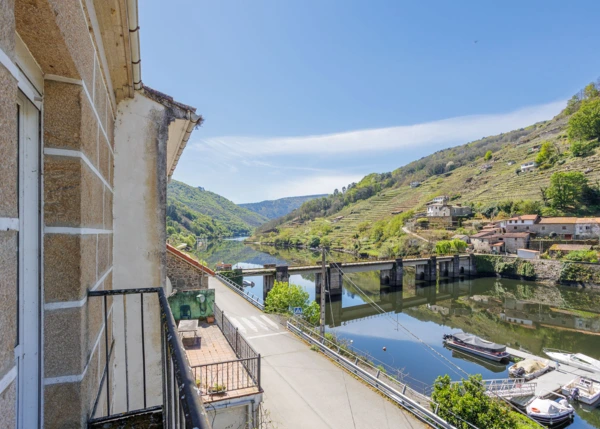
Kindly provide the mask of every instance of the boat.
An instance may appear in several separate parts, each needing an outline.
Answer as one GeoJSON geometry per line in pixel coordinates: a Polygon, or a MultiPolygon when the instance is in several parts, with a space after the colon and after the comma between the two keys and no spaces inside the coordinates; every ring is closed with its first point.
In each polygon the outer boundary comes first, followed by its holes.
{"type": "Polygon", "coordinates": [[[499,362],[509,360],[510,354],[506,352],[506,346],[497,344],[480,338],[474,335],[460,332],[462,333],[450,334],[444,334],[443,341],[446,345],[474,355],[482,357],[499,362]]]}
{"type": "Polygon", "coordinates": [[[575,400],[588,405],[595,405],[600,403],[600,382],[583,376],[579,376],[561,388],[563,394],[575,400]]]}
{"type": "Polygon", "coordinates": [[[243,280],[243,286],[248,286],[252,287],[256,284],[252,281],[246,280],[243,280]]]}
{"type": "Polygon", "coordinates": [[[453,358],[458,359],[472,363],[475,363],[495,373],[501,373],[506,371],[507,362],[498,362],[487,359],[483,359],[466,352],[444,345],[445,348],[451,350],[453,358]]]}
{"type": "Polygon", "coordinates": [[[573,407],[564,396],[557,393],[552,393],[547,396],[540,396],[534,399],[526,408],[527,415],[531,418],[545,425],[552,426],[559,425],[574,419],[574,409],[573,407]]]}
{"type": "Polygon", "coordinates": [[[548,359],[538,358],[527,358],[509,367],[509,375],[516,378],[522,378],[528,381],[538,377],[553,369],[548,359]]]}
{"type": "Polygon", "coordinates": [[[545,354],[555,361],[574,367],[596,373],[600,373],[600,361],[586,355],[579,353],[573,353],[556,349],[544,348],[543,350],[545,354]]]}

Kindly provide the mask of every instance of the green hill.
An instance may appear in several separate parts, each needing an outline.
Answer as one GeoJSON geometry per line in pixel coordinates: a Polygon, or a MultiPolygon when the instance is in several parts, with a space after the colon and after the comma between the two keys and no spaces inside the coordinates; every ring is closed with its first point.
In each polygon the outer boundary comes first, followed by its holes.
{"type": "Polygon", "coordinates": [[[288,197],[275,200],[270,200],[254,203],[238,204],[242,207],[259,214],[269,219],[275,219],[286,215],[301,206],[305,202],[317,198],[326,197],[325,193],[320,195],[316,195],[292,197],[288,197]]]}
{"type": "Polygon", "coordinates": [[[172,180],[167,189],[167,232],[170,242],[177,244],[183,242],[193,245],[195,240],[194,236],[203,236],[209,238],[243,236],[252,234],[255,228],[269,219],[239,206],[223,197],[199,187],[193,187],[181,182],[172,180]]]}
{"type": "Polygon", "coordinates": [[[485,138],[459,146],[441,150],[388,173],[372,173],[357,183],[349,184],[344,192],[306,202],[298,209],[283,217],[266,223],[257,230],[257,241],[280,244],[303,244],[332,246],[380,256],[388,256],[418,253],[418,246],[401,230],[404,224],[424,215],[425,204],[437,195],[449,195],[453,204],[472,205],[476,216],[505,215],[535,211],[545,215],[558,215],[563,214],[549,203],[542,190],[548,188],[553,173],[578,171],[584,173],[587,180],[590,199],[575,205],[567,215],[582,214],[597,214],[600,209],[598,198],[600,194],[600,157],[596,148],[600,134],[600,100],[597,87],[592,84],[588,95],[571,98],[566,109],[553,119],[507,133],[485,138]],[[573,125],[580,120],[583,111],[593,120],[587,122],[582,134],[573,131],[573,125]],[[534,171],[520,173],[520,164],[536,160],[541,164],[534,171]],[[547,147],[552,153],[549,159],[539,160],[540,147],[547,147]],[[410,187],[411,182],[420,182],[417,187],[410,187]]]}

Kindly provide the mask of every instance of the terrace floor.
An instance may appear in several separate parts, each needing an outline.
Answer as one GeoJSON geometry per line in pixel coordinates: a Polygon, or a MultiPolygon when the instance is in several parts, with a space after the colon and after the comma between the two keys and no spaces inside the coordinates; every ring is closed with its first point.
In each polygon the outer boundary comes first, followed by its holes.
{"type": "Polygon", "coordinates": [[[245,368],[240,362],[236,362],[238,358],[218,326],[214,324],[200,323],[197,333],[200,338],[199,345],[186,347],[185,349],[187,357],[197,382],[200,382],[200,389],[202,393],[202,402],[209,403],[259,393],[259,388],[254,382],[245,368]],[[210,394],[209,389],[217,385],[226,386],[225,392],[210,394]]]}

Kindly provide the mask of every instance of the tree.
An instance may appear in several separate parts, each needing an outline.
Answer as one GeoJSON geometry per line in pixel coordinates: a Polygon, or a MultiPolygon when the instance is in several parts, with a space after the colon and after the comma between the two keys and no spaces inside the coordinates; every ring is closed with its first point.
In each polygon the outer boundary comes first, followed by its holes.
{"type": "Polygon", "coordinates": [[[546,141],[542,143],[539,153],[536,157],[535,162],[540,165],[544,165],[545,164],[550,166],[554,164],[558,157],[558,151],[554,145],[550,141],[546,141]]]}
{"type": "Polygon", "coordinates": [[[588,251],[582,250],[577,251],[572,251],[567,254],[563,259],[571,261],[583,262],[598,263],[598,256],[597,252],[593,250],[588,251]]]}
{"type": "Polygon", "coordinates": [[[567,103],[567,108],[566,106],[565,112],[568,114],[573,114],[577,109],[578,105],[580,101],[579,97],[575,94],[567,103]]]}
{"type": "Polygon", "coordinates": [[[588,143],[584,142],[580,140],[576,140],[571,143],[570,148],[572,154],[577,157],[585,157],[590,155],[595,145],[588,143]]]}
{"type": "Polygon", "coordinates": [[[581,201],[584,191],[588,184],[587,179],[583,173],[579,172],[557,172],[552,174],[549,186],[546,191],[546,195],[551,203],[551,207],[562,210],[576,207],[581,201]]]}
{"type": "Polygon", "coordinates": [[[463,379],[461,383],[452,383],[448,375],[438,377],[435,381],[432,399],[437,405],[432,402],[431,407],[439,406],[438,415],[456,427],[462,429],[469,429],[470,427],[466,422],[480,428],[495,429],[511,429],[519,427],[516,415],[502,402],[496,398],[492,398],[486,394],[486,390],[483,384],[481,375],[470,375],[468,379],[463,379]]]}
{"type": "Polygon", "coordinates": [[[568,135],[570,139],[575,140],[581,139],[588,140],[600,138],[600,97],[596,97],[596,98],[585,100],[578,111],[571,116],[569,123],[568,135]]]}
{"type": "Polygon", "coordinates": [[[595,84],[593,82],[589,84],[584,88],[584,98],[587,99],[594,98],[599,96],[599,91],[595,84]]]}
{"type": "Polygon", "coordinates": [[[284,314],[289,313],[291,307],[301,307],[305,318],[314,324],[319,320],[319,305],[315,302],[310,302],[308,293],[301,286],[285,282],[275,281],[273,287],[269,292],[265,300],[265,311],[269,313],[280,313],[284,314]]]}
{"type": "Polygon", "coordinates": [[[491,150],[489,150],[485,153],[484,158],[485,159],[483,160],[488,161],[492,158],[493,154],[491,150]]]}

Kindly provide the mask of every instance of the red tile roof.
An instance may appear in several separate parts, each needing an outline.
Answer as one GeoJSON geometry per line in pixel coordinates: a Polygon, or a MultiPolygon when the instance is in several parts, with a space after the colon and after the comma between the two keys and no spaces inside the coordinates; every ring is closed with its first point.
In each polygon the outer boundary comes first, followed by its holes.
{"type": "Polygon", "coordinates": [[[503,238],[526,238],[531,234],[527,232],[517,232],[515,233],[506,233],[497,235],[496,237],[503,238]]]}
{"type": "Polygon", "coordinates": [[[182,252],[171,245],[167,243],[166,248],[167,246],[167,251],[180,258],[184,260],[198,269],[210,275],[214,276],[215,272],[207,267],[201,264],[190,256],[183,252],[182,252]]]}
{"type": "Polygon", "coordinates": [[[546,218],[542,218],[539,222],[541,224],[573,224],[577,223],[577,218],[573,217],[550,217],[546,218]]]}
{"type": "Polygon", "coordinates": [[[515,216],[507,220],[536,220],[538,217],[537,213],[532,215],[527,215],[515,216]]]}

